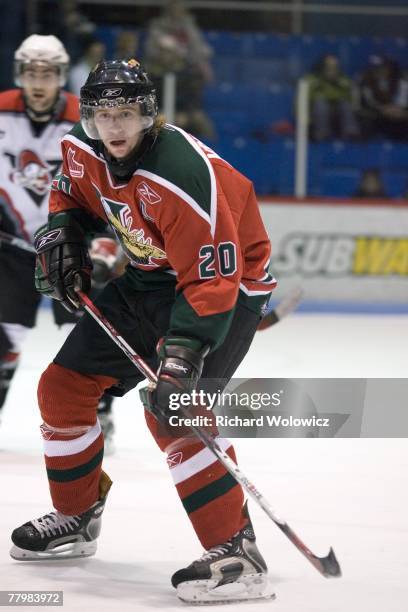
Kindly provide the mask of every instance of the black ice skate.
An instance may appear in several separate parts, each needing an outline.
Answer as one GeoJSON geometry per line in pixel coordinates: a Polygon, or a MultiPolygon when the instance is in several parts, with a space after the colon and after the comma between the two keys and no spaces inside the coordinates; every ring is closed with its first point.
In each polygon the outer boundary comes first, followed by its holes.
{"type": "Polygon", "coordinates": [[[108,475],[102,471],[99,486],[99,500],[92,505],[90,509],[79,515],[68,516],[56,511],[51,512],[38,519],[28,522],[14,530],[11,537],[14,544],[10,551],[11,558],[24,561],[74,558],[92,556],[96,551],[97,545],[96,541],[101,529],[101,516],[103,512],[107,496],[112,483],[108,475]]]}
{"type": "Polygon", "coordinates": [[[209,604],[228,603],[258,599],[271,599],[275,598],[271,585],[267,577],[267,566],[256,545],[254,532],[250,521],[247,526],[225,543],[213,547],[200,558],[187,567],[176,572],[172,577],[172,584],[177,590],[178,597],[183,601],[192,604],[209,604]]]}

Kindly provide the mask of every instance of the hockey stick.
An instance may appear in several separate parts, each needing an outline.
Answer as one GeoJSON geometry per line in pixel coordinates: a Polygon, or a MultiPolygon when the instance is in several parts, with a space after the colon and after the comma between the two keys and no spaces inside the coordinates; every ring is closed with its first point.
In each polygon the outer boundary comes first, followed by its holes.
{"type": "MultiPolygon", "coordinates": [[[[301,287],[295,287],[288,292],[277,305],[273,310],[264,316],[258,326],[257,330],[260,331],[267,329],[274,325],[293,311],[300,302],[304,292],[301,287]]],[[[22,250],[35,254],[35,249],[29,242],[23,239],[4,232],[0,230],[0,246],[2,241],[22,250]]]]}
{"type": "MultiPolygon", "coordinates": [[[[303,295],[303,289],[299,287],[295,287],[286,294],[273,310],[264,316],[258,326],[258,331],[262,331],[274,325],[293,311],[299,303],[303,295]]],[[[0,246],[2,241],[3,241],[15,247],[35,254],[35,249],[29,242],[23,239],[4,232],[0,230],[0,246]]]]}
{"type": "Polygon", "coordinates": [[[303,289],[298,286],[291,289],[282,299],[273,310],[264,316],[258,326],[258,331],[267,329],[275,324],[296,309],[304,294],[303,289]]]}
{"type": "MultiPolygon", "coordinates": [[[[341,577],[341,570],[333,549],[331,547],[329,553],[326,557],[319,557],[312,553],[309,549],[282,518],[277,516],[268,502],[252,483],[242,472],[226,452],[222,450],[214,438],[201,428],[196,426],[189,426],[193,432],[213,453],[225,468],[256,502],[296,547],[321,574],[326,577],[341,577]]],[[[85,309],[110,337],[131,361],[148,380],[152,385],[157,383],[157,376],[138,354],[132,349],[108,320],[103,315],[88,296],[81,291],[77,291],[80,301],[85,309]]],[[[179,406],[180,413],[187,418],[191,416],[186,408],[179,406]]]]}
{"type": "Polygon", "coordinates": [[[12,235],[0,230],[0,245],[2,241],[3,241],[22,250],[24,250],[35,254],[36,252],[33,246],[27,241],[21,238],[12,235]]]}

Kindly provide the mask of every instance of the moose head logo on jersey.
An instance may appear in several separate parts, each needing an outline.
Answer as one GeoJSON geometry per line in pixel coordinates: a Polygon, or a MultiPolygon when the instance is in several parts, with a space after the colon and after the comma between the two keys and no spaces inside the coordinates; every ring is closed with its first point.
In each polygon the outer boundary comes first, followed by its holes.
{"type": "Polygon", "coordinates": [[[14,168],[10,174],[10,180],[14,183],[26,189],[38,206],[40,205],[44,197],[48,192],[52,180],[61,162],[57,160],[48,162],[42,160],[34,151],[25,149],[16,156],[10,154],[6,154],[10,159],[14,168]]]}
{"type": "Polygon", "coordinates": [[[146,237],[144,229],[134,228],[134,222],[129,205],[109,199],[103,196],[95,184],[94,186],[95,190],[103,206],[109,222],[121,243],[124,250],[132,261],[138,264],[152,266],[158,266],[152,259],[166,259],[166,254],[162,249],[152,244],[152,237],[146,237]]]}

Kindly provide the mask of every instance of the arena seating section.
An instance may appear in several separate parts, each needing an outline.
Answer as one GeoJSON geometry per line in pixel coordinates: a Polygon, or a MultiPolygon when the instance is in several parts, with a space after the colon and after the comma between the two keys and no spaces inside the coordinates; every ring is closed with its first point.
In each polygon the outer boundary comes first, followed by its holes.
{"type": "MultiPolygon", "coordinates": [[[[275,194],[292,195],[294,182],[294,141],[289,128],[294,125],[294,103],[296,83],[301,76],[311,70],[324,53],[334,53],[339,57],[345,73],[354,78],[366,67],[370,54],[385,54],[396,59],[402,67],[407,67],[408,40],[388,38],[301,36],[207,31],[204,36],[214,50],[213,66],[216,79],[205,91],[205,108],[216,125],[219,140],[212,143],[219,153],[254,180],[259,195],[275,194]]],[[[381,170],[387,194],[393,197],[406,195],[408,188],[408,134],[406,143],[379,140],[358,144],[337,141],[310,145],[309,152],[308,187],[309,195],[347,197],[355,193],[362,169],[373,167],[381,170]]],[[[112,50],[115,34],[115,28],[100,28],[99,34],[112,50]]],[[[143,51],[144,33],[141,33],[141,48],[143,51]]]]}

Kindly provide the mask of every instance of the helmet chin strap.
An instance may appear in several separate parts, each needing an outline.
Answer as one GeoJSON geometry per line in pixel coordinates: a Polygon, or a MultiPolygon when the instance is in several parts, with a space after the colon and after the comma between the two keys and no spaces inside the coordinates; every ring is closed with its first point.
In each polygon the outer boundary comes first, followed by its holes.
{"type": "Polygon", "coordinates": [[[35,122],[40,123],[45,123],[50,121],[61,113],[65,104],[64,98],[58,93],[54,102],[50,108],[44,111],[37,111],[30,107],[27,99],[25,95],[23,95],[24,98],[25,110],[30,119],[35,122]]]}

